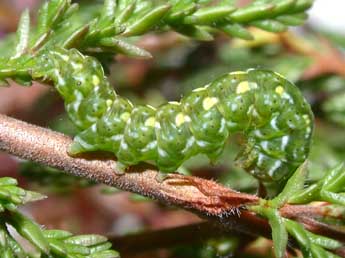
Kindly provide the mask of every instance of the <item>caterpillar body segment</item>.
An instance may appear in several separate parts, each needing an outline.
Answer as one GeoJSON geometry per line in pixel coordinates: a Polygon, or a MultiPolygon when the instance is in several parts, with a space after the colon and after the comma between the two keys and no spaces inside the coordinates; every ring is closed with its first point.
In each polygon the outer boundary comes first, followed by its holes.
{"type": "Polygon", "coordinates": [[[237,160],[238,164],[258,178],[265,181],[281,181],[287,178],[308,156],[313,128],[313,115],[309,105],[303,97],[297,87],[276,73],[264,70],[251,70],[226,74],[204,87],[196,89],[178,102],[170,102],[157,108],[146,105],[135,106],[128,100],[116,94],[105,77],[100,63],[92,57],[85,57],[76,50],[57,49],[40,55],[45,66],[33,70],[39,78],[43,73],[52,80],[65,101],[66,109],[71,119],[81,131],[75,138],[70,151],[74,155],[83,152],[101,150],[114,152],[119,162],[127,166],[136,164],[142,161],[153,161],[162,172],[175,171],[185,161],[196,154],[205,153],[213,162],[219,157],[230,134],[240,132],[247,138],[247,142],[237,160]]]}

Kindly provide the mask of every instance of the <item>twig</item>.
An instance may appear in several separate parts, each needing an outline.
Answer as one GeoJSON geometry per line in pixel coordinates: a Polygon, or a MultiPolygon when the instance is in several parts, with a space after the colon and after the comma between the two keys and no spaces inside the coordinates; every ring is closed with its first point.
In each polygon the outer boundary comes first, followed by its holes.
{"type": "Polygon", "coordinates": [[[295,220],[304,225],[305,228],[313,233],[329,237],[337,240],[341,242],[345,242],[345,230],[340,227],[336,226],[329,225],[321,222],[317,220],[325,216],[325,213],[321,206],[313,205],[286,205],[280,209],[280,213],[283,217],[295,220]]]}
{"type": "MultiPolygon", "coordinates": [[[[267,238],[271,238],[271,231],[267,221],[246,210],[245,206],[258,202],[259,198],[256,196],[238,192],[225,187],[213,181],[179,174],[170,174],[162,181],[158,180],[158,171],[152,166],[145,164],[131,167],[127,173],[121,175],[116,172],[116,162],[110,154],[83,155],[83,157],[73,158],[69,156],[67,152],[72,140],[67,136],[2,115],[0,115],[0,149],[14,155],[60,169],[70,174],[85,178],[155,199],[165,204],[179,207],[193,212],[215,224],[219,225],[223,231],[234,231],[255,236],[261,235],[267,238]]],[[[345,239],[345,232],[338,231],[334,235],[334,229],[306,219],[308,217],[312,219],[321,215],[319,209],[311,206],[286,205],[280,210],[283,217],[294,218],[304,224],[310,231],[331,236],[342,241],[345,239]]]]}
{"type": "Polygon", "coordinates": [[[229,228],[251,234],[270,237],[270,229],[266,221],[247,211],[241,209],[246,204],[258,202],[258,197],[252,195],[240,193],[224,187],[212,181],[194,177],[185,176],[178,174],[169,174],[163,182],[157,181],[158,173],[153,167],[146,164],[131,167],[127,173],[120,175],[116,173],[116,162],[108,155],[84,155],[78,158],[72,158],[66,153],[72,141],[67,136],[2,115],[0,115],[0,149],[16,156],[51,166],[62,170],[73,175],[89,179],[101,183],[117,187],[117,188],[150,197],[168,205],[178,206],[191,211],[205,217],[212,218],[229,228]]]}

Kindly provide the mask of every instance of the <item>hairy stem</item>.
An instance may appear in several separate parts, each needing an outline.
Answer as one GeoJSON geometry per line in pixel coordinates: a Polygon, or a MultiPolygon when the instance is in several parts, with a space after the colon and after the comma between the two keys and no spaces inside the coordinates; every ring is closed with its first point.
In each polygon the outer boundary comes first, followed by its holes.
{"type": "MultiPolygon", "coordinates": [[[[14,155],[63,170],[67,173],[119,188],[124,190],[150,197],[168,205],[177,206],[195,213],[215,224],[220,226],[222,230],[230,232],[239,232],[255,236],[259,235],[269,238],[271,237],[271,231],[267,221],[246,210],[244,206],[257,203],[259,199],[257,196],[237,192],[212,181],[173,173],[168,175],[163,181],[157,180],[159,173],[155,168],[146,164],[131,167],[127,173],[121,175],[116,172],[116,162],[111,155],[104,153],[86,155],[76,158],[71,157],[66,153],[73,140],[64,135],[44,128],[38,127],[0,114],[0,149],[14,155]]],[[[320,216],[320,210],[314,207],[295,205],[285,205],[281,210],[281,216],[286,217],[292,217],[297,221],[299,221],[311,231],[334,237],[340,241],[344,241],[345,232],[337,231],[334,235],[334,229],[317,223],[306,221],[306,217],[313,218],[320,216]]]]}
{"type": "Polygon", "coordinates": [[[177,174],[168,174],[163,181],[157,180],[159,173],[155,168],[146,164],[131,167],[127,173],[120,175],[116,170],[116,162],[113,157],[105,153],[91,154],[76,158],[70,157],[67,152],[72,140],[67,136],[2,115],[0,115],[0,149],[16,156],[51,166],[62,170],[73,175],[85,178],[124,190],[150,197],[168,205],[178,206],[203,216],[211,217],[238,230],[252,234],[260,234],[269,237],[270,231],[267,223],[262,224],[263,220],[257,218],[254,214],[241,209],[246,204],[258,202],[258,197],[234,191],[209,180],[177,174]],[[253,228],[253,224],[259,224],[253,228]]]}

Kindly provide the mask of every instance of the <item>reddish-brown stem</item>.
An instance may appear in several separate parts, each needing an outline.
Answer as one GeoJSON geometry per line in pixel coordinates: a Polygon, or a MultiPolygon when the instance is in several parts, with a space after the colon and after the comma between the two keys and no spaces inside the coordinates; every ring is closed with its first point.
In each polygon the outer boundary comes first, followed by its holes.
{"type": "MultiPolygon", "coordinates": [[[[2,115],[0,115],[0,149],[14,155],[63,170],[70,174],[88,179],[153,198],[167,205],[177,206],[195,213],[215,224],[219,225],[224,231],[234,231],[251,235],[259,235],[270,238],[271,231],[267,221],[246,210],[245,206],[257,203],[260,198],[256,196],[238,192],[225,187],[213,181],[174,173],[170,174],[162,181],[158,180],[158,171],[153,167],[146,164],[131,167],[126,173],[121,175],[116,172],[116,162],[110,154],[85,155],[81,157],[70,157],[67,152],[72,140],[67,136],[2,115]]],[[[299,221],[310,231],[335,238],[344,241],[345,232],[336,231],[332,228],[317,222],[313,219],[320,216],[320,208],[312,206],[286,205],[280,209],[282,216],[299,221]]]]}
{"type": "Polygon", "coordinates": [[[259,219],[253,214],[241,208],[247,204],[258,202],[258,197],[237,192],[209,180],[177,174],[168,174],[165,180],[160,182],[157,170],[153,167],[145,164],[131,167],[125,174],[116,173],[116,162],[110,155],[86,155],[76,158],[70,157],[67,152],[72,140],[67,136],[2,115],[0,115],[0,149],[14,155],[54,167],[76,176],[87,178],[97,182],[117,187],[117,188],[150,197],[168,205],[178,206],[196,213],[202,216],[212,218],[229,227],[252,234],[258,234],[269,237],[270,233],[269,227],[265,220],[259,219]]]}

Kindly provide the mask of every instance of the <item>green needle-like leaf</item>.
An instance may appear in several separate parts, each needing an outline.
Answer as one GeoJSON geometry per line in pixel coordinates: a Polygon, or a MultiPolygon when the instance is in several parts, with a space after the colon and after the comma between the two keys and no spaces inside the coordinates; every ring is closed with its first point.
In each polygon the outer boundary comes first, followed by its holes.
{"type": "Polygon", "coordinates": [[[251,5],[238,10],[230,15],[231,20],[237,22],[247,22],[251,21],[268,16],[269,16],[273,9],[274,9],[274,5],[270,4],[267,4],[263,5],[251,5]]]}
{"type": "Polygon", "coordinates": [[[125,36],[134,36],[142,34],[146,32],[159,22],[159,21],[167,12],[171,7],[170,5],[163,5],[155,8],[151,11],[142,17],[138,18],[134,23],[128,26],[126,30],[123,34],[125,36]]]}
{"type": "Polygon", "coordinates": [[[103,243],[88,247],[90,248],[91,255],[93,253],[96,253],[104,251],[111,249],[112,245],[110,242],[107,242],[103,243]]]}
{"type": "Polygon", "coordinates": [[[198,6],[194,3],[189,3],[187,4],[181,3],[174,6],[165,19],[167,21],[171,23],[176,23],[181,22],[184,18],[189,16],[193,14],[198,8],[198,6]]]}
{"type": "Polygon", "coordinates": [[[89,247],[88,249],[87,247],[80,245],[65,243],[64,241],[63,245],[66,250],[67,253],[75,254],[79,254],[85,256],[89,255],[90,253],[89,247]]]}
{"type": "Polygon", "coordinates": [[[326,237],[314,234],[310,232],[307,232],[308,236],[312,243],[316,244],[322,247],[330,250],[334,250],[343,246],[343,244],[333,239],[326,237]]]}
{"type": "Polygon", "coordinates": [[[340,164],[330,171],[323,181],[323,189],[329,191],[338,191],[344,189],[345,189],[345,184],[344,186],[345,180],[345,170],[344,165],[345,164],[341,163],[340,164]]]}
{"type": "Polygon", "coordinates": [[[38,12],[37,23],[36,28],[38,35],[40,35],[48,30],[48,13],[49,3],[47,2],[45,2],[41,7],[38,12]]]}
{"type": "Polygon", "coordinates": [[[285,256],[286,248],[288,240],[288,234],[284,224],[284,222],[278,211],[278,210],[267,211],[267,217],[269,221],[269,223],[272,229],[272,238],[274,245],[274,252],[276,257],[279,258],[284,258],[285,256]]]}
{"type": "Polygon", "coordinates": [[[104,250],[106,251],[102,251],[98,253],[92,254],[91,253],[90,258],[120,258],[120,257],[119,253],[113,250],[104,250]]]}
{"type": "Polygon", "coordinates": [[[303,253],[304,257],[312,257],[311,254],[311,244],[307,234],[303,227],[298,223],[291,220],[284,219],[284,223],[289,233],[290,234],[295,238],[300,245],[303,253]]]}
{"type": "Polygon", "coordinates": [[[285,31],[286,29],[287,31],[287,26],[286,26],[280,22],[275,20],[263,20],[261,21],[255,21],[250,23],[250,24],[267,31],[272,32],[276,32],[276,33],[285,31]]]}
{"type": "Polygon", "coordinates": [[[49,244],[42,233],[41,229],[37,224],[33,222],[29,219],[17,212],[12,212],[11,215],[11,219],[10,217],[13,226],[18,232],[20,234],[27,239],[33,244],[40,250],[44,253],[47,254],[49,253],[49,244]]]}
{"type": "Polygon", "coordinates": [[[292,194],[303,189],[304,185],[308,172],[307,165],[307,161],[305,161],[295,172],[291,178],[289,179],[281,193],[271,201],[272,206],[276,207],[280,207],[286,203],[288,201],[292,194]]]}
{"type": "Polygon", "coordinates": [[[0,186],[5,186],[12,185],[14,186],[18,184],[18,181],[16,179],[9,177],[4,177],[0,178],[0,186]]]}
{"type": "Polygon", "coordinates": [[[22,14],[19,23],[17,31],[17,37],[15,51],[13,58],[17,58],[20,56],[27,50],[29,41],[30,29],[30,14],[28,9],[26,9],[22,14]]]}
{"type": "Polygon", "coordinates": [[[290,9],[294,7],[297,2],[297,0],[276,0],[272,2],[275,5],[273,10],[272,11],[271,15],[275,15],[275,16],[286,12],[290,10],[290,9]]]}
{"type": "Polygon", "coordinates": [[[78,29],[65,40],[62,46],[62,47],[67,48],[71,48],[78,45],[77,43],[83,42],[82,41],[83,39],[86,34],[88,33],[89,29],[89,24],[87,24],[78,29]]]}
{"type": "Polygon", "coordinates": [[[300,25],[304,23],[308,16],[306,14],[302,13],[303,14],[289,15],[283,15],[276,18],[276,20],[286,25],[291,26],[296,26],[300,25]]]}
{"type": "Polygon", "coordinates": [[[48,238],[63,239],[67,238],[73,235],[73,234],[67,231],[61,230],[45,230],[43,233],[44,237],[48,238]]]}
{"type": "Polygon", "coordinates": [[[222,31],[230,36],[237,37],[246,40],[253,40],[254,38],[252,34],[244,27],[239,24],[228,24],[224,23],[224,25],[220,25],[219,27],[222,31]]]}
{"type": "Polygon", "coordinates": [[[23,249],[20,245],[13,237],[8,234],[7,235],[7,243],[11,250],[13,255],[18,258],[26,258],[27,256],[27,255],[23,249]]]}
{"type": "Polygon", "coordinates": [[[148,58],[152,58],[151,54],[145,50],[127,42],[126,41],[119,38],[105,38],[100,40],[100,45],[106,47],[105,49],[108,50],[129,56],[129,57],[142,58],[146,59],[148,58]]]}
{"type": "Polygon", "coordinates": [[[51,252],[57,255],[59,256],[57,257],[66,257],[68,256],[68,252],[64,246],[64,245],[61,241],[54,239],[49,239],[49,245],[51,249],[51,252]]]}
{"type": "Polygon", "coordinates": [[[107,239],[105,237],[98,235],[80,235],[82,236],[78,236],[70,237],[63,242],[67,243],[76,244],[76,245],[89,246],[96,245],[105,242],[107,239]]]}
{"type": "Polygon", "coordinates": [[[343,164],[340,164],[334,168],[328,173],[327,173],[325,177],[316,183],[303,190],[296,191],[289,199],[289,203],[307,203],[313,201],[326,201],[335,204],[345,205],[345,192],[340,192],[345,190],[344,183],[345,185],[345,177],[343,164]]]}
{"type": "Polygon", "coordinates": [[[119,24],[121,24],[125,22],[129,19],[132,14],[134,10],[136,5],[134,1],[133,3],[130,4],[125,8],[118,14],[115,16],[117,17],[116,20],[119,24]]]}
{"type": "Polygon", "coordinates": [[[175,28],[176,31],[182,34],[200,41],[212,41],[214,38],[206,29],[201,26],[191,26],[186,25],[179,27],[175,28]]]}
{"type": "Polygon", "coordinates": [[[105,0],[104,3],[104,5],[102,13],[103,15],[111,17],[114,16],[116,8],[116,0],[105,0]]]}
{"type": "Polygon", "coordinates": [[[307,9],[311,7],[314,1],[315,0],[298,0],[296,4],[294,6],[290,11],[290,13],[295,13],[300,12],[307,9]]]}
{"type": "Polygon", "coordinates": [[[205,24],[210,24],[225,18],[225,17],[236,10],[236,8],[229,6],[231,7],[223,6],[217,6],[213,7],[209,7],[203,8],[199,10],[192,15],[188,16],[184,19],[184,23],[189,24],[198,24],[196,25],[205,24]]]}

